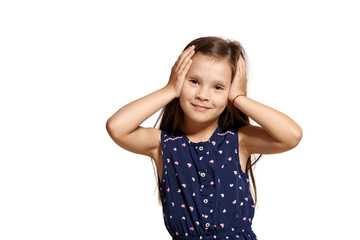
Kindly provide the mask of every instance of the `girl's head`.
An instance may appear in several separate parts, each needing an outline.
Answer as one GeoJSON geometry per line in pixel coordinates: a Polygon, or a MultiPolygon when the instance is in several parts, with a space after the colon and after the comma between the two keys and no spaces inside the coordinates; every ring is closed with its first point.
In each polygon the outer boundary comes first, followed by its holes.
{"type": "Polygon", "coordinates": [[[212,121],[217,119],[218,123],[224,130],[229,129],[236,129],[249,124],[249,120],[247,116],[231,104],[228,100],[228,95],[231,83],[235,75],[237,67],[237,63],[240,56],[245,60],[245,52],[240,43],[236,41],[225,40],[218,37],[201,37],[190,42],[185,48],[186,49],[192,45],[195,45],[195,55],[192,57],[193,61],[191,66],[185,79],[184,85],[179,98],[176,98],[164,107],[161,117],[160,129],[177,135],[181,130],[182,125],[188,117],[193,121],[212,121]],[[200,115],[191,114],[191,107],[198,106],[201,111],[201,107],[205,107],[205,113],[200,115]],[[199,85],[203,86],[200,89],[199,85]],[[206,110],[208,107],[210,111],[206,110]]]}

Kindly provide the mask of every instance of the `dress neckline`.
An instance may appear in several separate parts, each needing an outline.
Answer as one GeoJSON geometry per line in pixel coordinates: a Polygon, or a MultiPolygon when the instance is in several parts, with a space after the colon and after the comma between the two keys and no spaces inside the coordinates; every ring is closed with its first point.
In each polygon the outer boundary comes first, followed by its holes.
{"type": "Polygon", "coordinates": [[[218,124],[216,128],[208,140],[204,141],[196,142],[191,141],[186,135],[185,133],[181,131],[181,135],[185,138],[188,143],[192,145],[207,144],[211,142],[213,139],[214,141],[214,139],[217,134],[217,133],[221,132],[221,128],[218,124]]]}

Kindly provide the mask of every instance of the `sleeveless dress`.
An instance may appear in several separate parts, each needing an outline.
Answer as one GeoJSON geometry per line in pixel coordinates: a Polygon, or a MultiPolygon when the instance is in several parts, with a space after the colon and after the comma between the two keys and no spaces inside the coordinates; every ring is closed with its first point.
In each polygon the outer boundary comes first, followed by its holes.
{"type": "Polygon", "coordinates": [[[162,177],[159,181],[159,188],[163,209],[163,215],[166,228],[174,240],[183,240],[238,239],[242,240],[257,239],[251,227],[252,220],[254,215],[254,203],[249,190],[249,176],[241,170],[238,152],[238,136],[237,131],[231,130],[223,132],[219,125],[208,141],[196,143],[191,142],[183,133],[175,136],[165,132],[161,131],[161,142],[163,161],[162,177]]]}

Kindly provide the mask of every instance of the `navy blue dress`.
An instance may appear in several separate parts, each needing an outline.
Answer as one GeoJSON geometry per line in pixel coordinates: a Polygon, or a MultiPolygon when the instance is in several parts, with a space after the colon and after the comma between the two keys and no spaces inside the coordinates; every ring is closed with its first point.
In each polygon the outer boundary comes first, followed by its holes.
{"type": "Polygon", "coordinates": [[[242,239],[240,240],[256,239],[256,235],[252,232],[251,225],[254,214],[254,203],[249,190],[249,176],[241,170],[238,152],[238,132],[230,130],[223,132],[219,125],[209,140],[204,142],[194,143],[187,138],[185,134],[171,135],[163,131],[161,133],[161,142],[163,161],[162,177],[159,184],[165,225],[174,240],[242,239]]]}

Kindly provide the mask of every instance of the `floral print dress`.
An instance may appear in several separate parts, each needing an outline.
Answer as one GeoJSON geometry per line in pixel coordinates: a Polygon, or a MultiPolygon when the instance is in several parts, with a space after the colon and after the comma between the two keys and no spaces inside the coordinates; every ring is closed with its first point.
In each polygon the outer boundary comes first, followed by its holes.
{"type": "Polygon", "coordinates": [[[165,226],[174,240],[242,239],[240,240],[256,239],[256,236],[252,230],[251,225],[254,214],[254,203],[249,190],[249,176],[241,170],[238,151],[238,135],[237,131],[230,130],[223,132],[219,125],[208,141],[196,143],[190,141],[185,134],[172,135],[163,131],[161,133],[161,142],[163,161],[162,177],[159,183],[165,226]]]}

